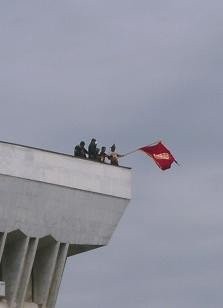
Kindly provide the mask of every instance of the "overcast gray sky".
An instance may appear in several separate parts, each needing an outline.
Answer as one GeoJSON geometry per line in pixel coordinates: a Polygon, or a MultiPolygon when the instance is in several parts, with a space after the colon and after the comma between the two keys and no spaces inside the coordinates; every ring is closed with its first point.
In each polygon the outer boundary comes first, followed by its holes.
{"type": "Polygon", "coordinates": [[[1,0],[0,5],[0,140],[19,143],[72,154],[74,144],[83,139],[87,141],[96,136],[101,146],[116,143],[120,152],[125,152],[162,138],[182,165],[165,172],[160,171],[150,159],[139,153],[122,161],[133,168],[133,198],[118,227],[109,246],[70,258],[67,264],[56,308],[84,307],[88,308],[223,308],[223,203],[222,133],[223,59],[223,2],[219,0],[136,0],[62,0],[22,0],[16,1],[1,0]]]}

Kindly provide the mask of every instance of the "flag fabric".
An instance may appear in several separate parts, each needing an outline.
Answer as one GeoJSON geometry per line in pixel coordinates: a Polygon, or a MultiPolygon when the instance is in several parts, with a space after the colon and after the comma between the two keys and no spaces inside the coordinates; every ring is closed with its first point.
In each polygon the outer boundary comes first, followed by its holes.
{"type": "Polygon", "coordinates": [[[177,162],[169,150],[163,145],[161,141],[158,142],[158,143],[151,145],[145,146],[141,148],[137,149],[142,151],[145,153],[153,159],[160,169],[165,170],[170,168],[173,162],[177,163],[177,162]]]}

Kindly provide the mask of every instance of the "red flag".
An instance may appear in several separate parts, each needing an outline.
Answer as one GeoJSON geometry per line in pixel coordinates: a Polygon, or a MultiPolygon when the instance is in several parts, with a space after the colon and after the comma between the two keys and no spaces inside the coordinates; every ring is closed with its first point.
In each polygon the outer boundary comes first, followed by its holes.
{"type": "Polygon", "coordinates": [[[170,168],[172,163],[174,162],[178,163],[177,162],[169,150],[163,145],[161,141],[156,144],[143,147],[138,149],[141,150],[151,157],[156,163],[159,167],[160,169],[165,170],[170,168]]]}

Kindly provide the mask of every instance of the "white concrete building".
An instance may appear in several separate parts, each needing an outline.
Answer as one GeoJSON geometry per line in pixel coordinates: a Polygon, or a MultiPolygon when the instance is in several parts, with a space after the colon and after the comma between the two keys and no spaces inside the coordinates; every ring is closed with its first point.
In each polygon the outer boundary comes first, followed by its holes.
{"type": "Polygon", "coordinates": [[[99,247],[107,245],[131,197],[131,169],[122,167],[116,167],[87,160],[80,159],[67,155],[24,146],[4,142],[0,142],[0,279],[3,283],[0,287],[0,307],[31,308],[39,307],[53,308],[55,305],[64,268],[67,257],[99,247]]]}

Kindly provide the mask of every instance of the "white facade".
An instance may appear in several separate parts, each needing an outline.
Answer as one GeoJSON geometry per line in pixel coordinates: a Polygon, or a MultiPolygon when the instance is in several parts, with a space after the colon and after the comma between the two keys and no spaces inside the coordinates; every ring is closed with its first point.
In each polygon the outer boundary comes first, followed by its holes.
{"type": "Polygon", "coordinates": [[[69,256],[108,244],[111,237],[131,197],[131,170],[127,168],[117,167],[82,159],[75,158],[71,156],[18,145],[0,142],[0,279],[6,282],[6,297],[9,307],[24,308],[24,302],[30,302],[39,307],[54,308],[66,260],[69,256]]]}

